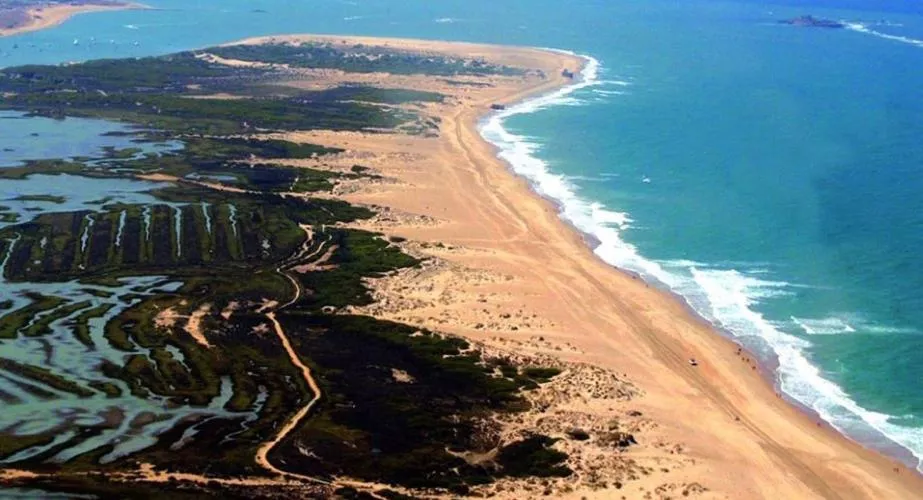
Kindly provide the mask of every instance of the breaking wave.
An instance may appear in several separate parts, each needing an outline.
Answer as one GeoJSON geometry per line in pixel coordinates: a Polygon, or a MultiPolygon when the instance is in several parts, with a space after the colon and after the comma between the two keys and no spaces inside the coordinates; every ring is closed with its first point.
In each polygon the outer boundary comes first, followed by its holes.
{"type": "MultiPolygon", "coordinates": [[[[505,121],[512,116],[536,113],[552,107],[582,105],[594,102],[589,96],[608,92],[612,95],[632,83],[620,80],[604,81],[599,80],[600,62],[590,56],[583,56],[587,61],[578,82],[554,92],[525,101],[493,114],[481,122],[479,128],[483,137],[498,148],[498,156],[507,162],[513,172],[526,178],[537,193],[557,203],[562,218],[588,236],[595,242],[594,252],[607,263],[638,274],[645,279],[662,285],[679,295],[700,315],[739,340],[759,355],[779,361],[777,375],[780,389],[792,398],[814,411],[833,426],[848,435],[878,444],[897,444],[917,457],[917,468],[923,472],[923,429],[896,424],[901,418],[871,411],[860,406],[810,362],[808,352],[811,342],[792,333],[823,335],[852,332],[856,327],[841,318],[804,319],[794,318],[784,324],[767,319],[755,306],[783,297],[790,297],[801,285],[767,279],[765,270],[738,263],[734,269],[685,260],[656,261],[643,257],[634,246],[621,238],[621,233],[630,228],[633,221],[628,213],[614,210],[579,195],[578,176],[566,176],[551,171],[547,163],[538,157],[542,144],[535,138],[513,133],[504,127],[505,121]],[[600,89],[608,85],[616,88],[600,89]]],[[[601,177],[617,178],[617,174],[596,174],[601,177]]],[[[875,327],[863,324],[863,332],[875,327]]]]}
{"type": "Polygon", "coordinates": [[[846,23],[845,25],[848,30],[871,35],[888,40],[901,42],[923,48],[923,40],[897,35],[893,35],[874,30],[862,23],[846,23]]]}

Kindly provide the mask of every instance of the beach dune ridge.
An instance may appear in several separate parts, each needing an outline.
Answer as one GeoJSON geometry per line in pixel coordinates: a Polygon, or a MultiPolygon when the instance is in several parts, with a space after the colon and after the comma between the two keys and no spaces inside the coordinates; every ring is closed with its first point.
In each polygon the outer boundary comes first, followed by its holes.
{"type": "MultiPolygon", "coordinates": [[[[466,286],[464,276],[451,277],[452,303],[434,298],[421,310],[381,310],[379,314],[486,341],[492,332],[469,312],[491,293],[504,297],[504,306],[521,308],[524,316],[535,314],[544,319],[540,327],[517,325],[502,341],[519,342],[569,361],[585,362],[623,373],[645,393],[631,404],[656,424],[655,439],[680,444],[689,459],[678,474],[684,483],[699,482],[723,498],[914,498],[923,488],[923,480],[914,470],[849,440],[818,419],[786,402],[761,372],[754,357],[741,350],[693,312],[680,299],[602,261],[586,243],[585,236],[561,219],[558,206],[541,196],[543,188],[517,175],[525,167],[493,143],[503,131],[501,117],[517,104],[535,109],[560,103],[572,89],[591,84],[594,61],[565,51],[424,41],[332,36],[328,37],[271,37],[276,41],[308,40],[356,44],[380,44],[409,50],[476,55],[496,64],[539,68],[549,78],[515,84],[494,82],[492,88],[454,92],[450,104],[429,109],[440,119],[440,138],[396,142],[390,138],[314,133],[298,137],[376,156],[375,169],[400,182],[347,194],[348,201],[377,204],[419,217],[378,227],[385,233],[452,249],[438,254],[459,269],[474,269],[505,277],[501,284],[466,286]],[[579,68],[585,79],[570,80],[561,73],[579,68]],[[411,166],[395,160],[412,151],[417,160],[411,166]],[[440,223],[418,223],[420,215],[440,223]],[[493,104],[501,104],[506,110],[490,111],[493,104]]],[[[402,283],[403,288],[432,288],[431,296],[447,291],[431,284],[402,283]]],[[[616,223],[627,223],[620,213],[605,214],[616,223]]],[[[268,37],[246,42],[265,43],[268,37]]]]}

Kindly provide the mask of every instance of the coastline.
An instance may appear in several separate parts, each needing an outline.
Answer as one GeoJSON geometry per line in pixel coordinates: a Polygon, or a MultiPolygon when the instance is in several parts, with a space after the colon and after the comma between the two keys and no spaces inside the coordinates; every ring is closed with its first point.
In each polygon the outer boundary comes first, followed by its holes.
{"type": "MultiPolygon", "coordinates": [[[[597,254],[597,259],[634,279],[643,281],[648,285],[655,287],[682,304],[689,314],[702,321],[705,326],[741,350],[741,357],[749,363],[751,358],[758,372],[769,386],[782,398],[813,421],[867,448],[899,461],[912,472],[923,475],[923,460],[894,440],[886,433],[877,429],[867,434],[838,429],[835,422],[829,421],[820,413],[784,391],[781,384],[779,359],[775,352],[768,356],[757,354],[739,340],[733,332],[711,321],[697,310],[689,299],[652,275],[622,267],[618,263],[608,262],[604,256],[597,254]]],[[[530,172],[516,172],[514,161],[503,159],[503,147],[488,137],[491,118],[498,118],[498,127],[508,116],[527,115],[547,107],[553,107],[561,103],[549,102],[539,104],[538,109],[528,109],[520,112],[507,110],[486,113],[478,122],[478,130],[483,139],[492,145],[495,152],[511,172],[527,181],[532,192],[552,205],[564,223],[580,235],[585,245],[594,253],[603,244],[593,232],[581,229],[578,222],[570,219],[564,212],[568,207],[566,202],[542,192],[542,179],[532,177],[530,172]]],[[[597,85],[596,74],[599,61],[591,57],[553,48],[541,48],[553,52],[567,54],[582,58],[584,63],[578,73],[581,78],[575,83],[544,93],[527,96],[514,103],[510,108],[527,107],[532,103],[545,101],[549,98],[566,99],[573,91],[597,85]],[[585,75],[590,66],[591,82],[585,82],[585,75]]],[[[550,176],[558,175],[549,171],[550,176]]]]}
{"type": "MultiPolygon", "coordinates": [[[[793,408],[801,419],[805,418],[818,423],[818,427],[834,435],[834,439],[843,439],[850,445],[859,445],[863,452],[870,452],[876,455],[881,454],[885,460],[899,459],[898,467],[902,467],[912,476],[923,479],[923,472],[912,467],[908,462],[918,460],[913,454],[896,443],[889,443],[878,447],[855,440],[826,421],[815,411],[782,392],[778,385],[777,373],[771,363],[776,362],[774,358],[762,359],[736,342],[732,334],[723,330],[698,314],[685,298],[672,290],[666,284],[647,281],[637,273],[608,263],[598,256],[594,256],[604,265],[612,268],[625,275],[632,280],[645,282],[645,287],[653,286],[670,299],[681,303],[686,314],[690,315],[714,336],[717,343],[727,343],[740,350],[740,356],[745,362],[753,367],[764,383],[786,403],[793,408]]],[[[512,105],[523,104],[546,97],[548,93],[581,86],[579,82],[550,90],[543,89],[527,92],[512,99],[512,105]]],[[[554,199],[540,193],[535,185],[529,178],[514,172],[512,163],[497,157],[512,174],[527,181],[531,194],[552,205],[556,211],[560,211],[561,203],[554,199]]],[[[596,243],[594,235],[582,231],[568,220],[561,218],[561,222],[578,235],[584,245],[592,252],[596,243]]],[[[488,112],[478,118],[476,128],[482,139],[489,144],[498,156],[501,149],[485,136],[483,125],[493,112],[488,112]]],[[[569,54],[584,59],[577,74],[582,77],[588,63],[595,61],[590,58],[562,50],[541,48],[541,50],[569,54]]]]}
{"type": "MultiPolygon", "coordinates": [[[[483,138],[478,127],[493,103],[509,105],[542,96],[572,82],[557,76],[546,81],[511,90],[503,95],[473,98],[440,115],[442,122],[440,144],[424,146],[411,139],[399,138],[400,145],[382,146],[379,140],[336,134],[303,134],[301,140],[326,139],[325,144],[384,153],[427,151],[440,160],[426,162],[425,169],[382,164],[376,169],[397,178],[402,186],[347,194],[346,200],[383,206],[437,220],[429,224],[401,223],[377,227],[381,232],[410,240],[451,245],[439,257],[465,267],[500,273],[511,279],[491,290],[505,290],[507,303],[548,318],[541,326],[506,337],[535,339],[537,332],[553,346],[535,347],[534,342],[521,347],[555,355],[564,360],[589,363],[624,373],[647,393],[634,406],[656,423],[655,438],[682,444],[692,460],[681,473],[684,480],[697,481],[732,498],[769,497],[800,498],[853,496],[875,498],[910,498],[923,487],[923,477],[903,465],[853,441],[779,395],[757,361],[697,314],[679,297],[608,264],[593,253],[583,234],[560,218],[554,203],[535,192],[527,179],[516,175],[497,155],[497,148],[483,138]],[[690,367],[687,360],[694,357],[701,365],[690,367]]],[[[463,309],[477,306],[477,292],[471,292],[470,301],[425,308],[417,314],[405,310],[380,313],[380,317],[397,319],[487,342],[491,333],[465,319],[463,309]],[[451,311],[456,320],[434,320],[439,309],[451,311]]],[[[493,51],[494,60],[516,60],[515,51],[543,52],[547,66],[575,65],[575,56],[545,51],[427,42],[386,40],[424,50],[466,50],[493,51]]],[[[380,39],[348,37],[320,38],[369,42],[380,39]]]]}
{"type": "Polygon", "coordinates": [[[136,3],[126,3],[117,5],[56,5],[44,7],[35,7],[26,10],[26,14],[30,17],[30,21],[20,26],[10,29],[0,28],[0,37],[7,37],[46,29],[60,25],[75,16],[88,13],[147,8],[143,5],[136,3]]]}
{"type": "MultiPolygon", "coordinates": [[[[818,423],[818,427],[833,433],[835,438],[845,439],[850,445],[859,445],[864,451],[882,455],[887,460],[897,459],[899,467],[905,468],[911,476],[923,477],[923,472],[913,467],[910,462],[917,461],[917,457],[896,443],[890,442],[877,446],[856,440],[826,421],[814,410],[781,391],[778,385],[778,376],[772,363],[777,363],[776,358],[762,359],[737,342],[732,333],[727,332],[700,315],[684,297],[671,289],[664,283],[648,281],[638,273],[605,262],[601,257],[595,256],[601,263],[615,269],[633,280],[645,282],[645,287],[652,286],[671,299],[680,302],[687,314],[691,315],[723,343],[728,343],[735,348],[739,348],[741,358],[748,364],[752,362],[757,373],[766,385],[790,406],[796,410],[799,416],[818,423]]],[[[547,97],[548,92],[555,92],[573,87],[580,88],[579,82],[548,91],[543,89],[517,96],[511,105],[524,104],[547,97]]],[[[510,162],[498,158],[510,172],[528,182],[530,192],[553,206],[555,210],[560,211],[561,203],[539,192],[536,185],[528,177],[515,173],[510,162]]],[[[562,222],[571,230],[577,233],[586,247],[592,252],[598,243],[593,235],[582,231],[568,220],[561,218],[562,222]]],[[[496,154],[500,154],[500,148],[486,137],[482,125],[495,112],[489,112],[478,118],[476,128],[484,141],[491,145],[496,154]]],[[[577,73],[581,78],[589,62],[597,62],[589,57],[558,49],[540,48],[548,51],[569,54],[583,59],[583,63],[577,73]]]]}

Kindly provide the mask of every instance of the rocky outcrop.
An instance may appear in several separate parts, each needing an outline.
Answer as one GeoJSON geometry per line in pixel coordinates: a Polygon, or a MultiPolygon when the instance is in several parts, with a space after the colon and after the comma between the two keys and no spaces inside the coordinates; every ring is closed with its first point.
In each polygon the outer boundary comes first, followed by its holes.
{"type": "Polygon", "coordinates": [[[796,26],[805,27],[828,28],[844,28],[846,24],[836,21],[814,17],[810,15],[807,15],[779,21],[781,23],[796,26]]]}

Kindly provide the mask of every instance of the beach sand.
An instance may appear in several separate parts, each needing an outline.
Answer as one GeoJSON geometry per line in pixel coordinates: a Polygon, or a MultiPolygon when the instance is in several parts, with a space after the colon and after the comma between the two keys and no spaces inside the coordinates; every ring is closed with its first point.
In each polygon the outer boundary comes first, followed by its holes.
{"type": "Polygon", "coordinates": [[[14,28],[0,28],[0,37],[10,36],[45,29],[62,24],[73,16],[86,13],[117,10],[145,8],[142,4],[130,3],[114,5],[95,5],[91,4],[81,5],[62,5],[40,6],[26,10],[29,21],[14,28]]]}
{"type": "Polygon", "coordinates": [[[533,49],[449,43],[333,36],[260,38],[245,43],[309,40],[324,43],[381,45],[418,52],[481,57],[491,62],[543,70],[547,78],[471,78],[472,86],[433,77],[305,71],[297,86],[320,89],[348,82],[439,91],[452,97],[445,103],[423,105],[422,112],[441,119],[439,137],[323,132],[288,134],[291,139],[347,149],[334,160],[304,161],[305,166],[345,170],[356,163],[370,168],[384,179],[340,185],[337,197],[379,207],[379,216],[361,226],[395,237],[408,252],[430,259],[422,267],[373,281],[377,303],[358,311],[463,336],[506,353],[563,363],[565,374],[533,396],[542,411],[517,418],[510,432],[535,428],[563,438],[562,429],[580,427],[593,437],[588,441],[562,440],[558,446],[581,457],[577,478],[547,487],[540,480],[529,485],[503,483],[493,491],[502,497],[552,496],[574,498],[919,498],[923,491],[923,477],[896,461],[858,445],[782,399],[766,379],[755,360],[694,314],[676,297],[608,265],[595,256],[579,233],[559,219],[555,205],[533,193],[525,180],[513,175],[475,128],[493,103],[509,104],[572,83],[560,72],[579,68],[583,60],[570,55],[533,49]],[[612,446],[612,431],[631,433],[637,444],[612,446]]]}

